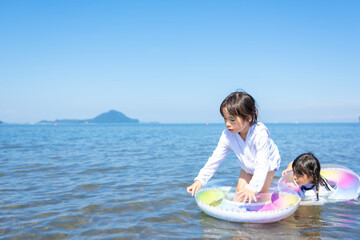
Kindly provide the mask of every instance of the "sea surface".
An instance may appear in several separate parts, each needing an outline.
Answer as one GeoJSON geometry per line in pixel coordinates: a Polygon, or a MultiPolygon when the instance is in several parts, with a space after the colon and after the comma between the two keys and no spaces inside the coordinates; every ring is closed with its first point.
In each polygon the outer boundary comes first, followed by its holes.
{"type": "MultiPolygon", "coordinates": [[[[358,239],[360,235],[360,207],[359,200],[330,203],[313,206],[300,206],[294,214],[287,218],[278,222],[266,224],[235,223],[216,219],[205,214],[197,206],[193,197],[186,193],[186,189],[192,182],[213,151],[224,128],[223,124],[132,124],[124,125],[0,125],[0,239],[273,239],[358,239]]],[[[360,124],[266,124],[274,141],[278,146],[282,159],[281,167],[274,179],[275,184],[280,177],[283,169],[299,154],[310,151],[316,155],[322,164],[337,164],[345,166],[360,174],[360,124]]],[[[233,154],[229,154],[214,176],[213,180],[237,177],[240,171],[233,154]]]]}

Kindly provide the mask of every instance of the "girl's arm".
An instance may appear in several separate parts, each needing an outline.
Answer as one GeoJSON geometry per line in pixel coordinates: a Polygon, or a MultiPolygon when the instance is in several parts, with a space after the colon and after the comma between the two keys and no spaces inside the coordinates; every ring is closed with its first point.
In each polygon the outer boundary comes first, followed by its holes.
{"type": "Polygon", "coordinates": [[[251,190],[245,188],[248,182],[251,180],[252,176],[252,175],[248,173],[243,170],[241,170],[240,173],[236,190],[236,193],[234,198],[233,201],[238,202],[246,202],[248,199],[250,204],[253,201],[257,201],[255,194],[255,192],[251,190]]]}
{"type": "Polygon", "coordinates": [[[200,171],[198,175],[195,179],[194,181],[196,181],[188,188],[192,188],[196,182],[200,182],[200,186],[197,188],[192,190],[191,192],[187,191],[192,194],[194,190],[197,192],[200,188],[206,184],[215,173],[221,163],[226,157],[229,151],[228,142],[227,137],[224,130],[219,140],[218,144],[212,155],[204,166],[200,171]]]}
{"type": "Polygon", "coordinates": [[[282,176],[283,176],[292,171],[292,167],[293,161],[291,161],[288,165],[286,169],[282,172],[282,176]]]}

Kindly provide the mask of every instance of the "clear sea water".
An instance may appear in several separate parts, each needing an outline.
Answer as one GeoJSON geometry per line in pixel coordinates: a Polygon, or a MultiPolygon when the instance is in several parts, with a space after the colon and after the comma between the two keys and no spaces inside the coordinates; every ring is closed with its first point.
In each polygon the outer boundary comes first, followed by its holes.
{"type": "MultiPolygon", "coordinates": [[[[224,128],[224,124],[186,124],[182,125],[170,124],[140,124],[138,125],[57,125],[0,125],[0,239],[213,239],[357,239],[360,235],[360,206],[358,200],[325,204],[318,206],[301,206],[293,215],[276,223],[262,224],[234,223],[213,218],[200,211],[192,197],[186,193],[186,187],[189,186],[214,149],[221,133],[224,128]]],[[[310,151],[314,153],[323,164],[341,164],[360,174],[360,124],[353,124],[266,124],[271,132],[274,142],[278,145],[282,159],[281,169],[277,173],[274,180],[275,183],[289,162],[301,153],[310,151]]],[[[236,178],[240,169],[231,153],[217,171],[213,179],[236,178]]]]}

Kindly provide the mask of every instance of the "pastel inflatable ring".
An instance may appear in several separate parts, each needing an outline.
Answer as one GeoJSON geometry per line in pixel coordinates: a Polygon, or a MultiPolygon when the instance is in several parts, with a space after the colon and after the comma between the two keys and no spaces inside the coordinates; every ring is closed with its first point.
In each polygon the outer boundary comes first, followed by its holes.
{"type": "MultiPolygon", "coordinates": [[[[334,190],[331,194],[325,197],[330,200],[346,200],[357,199],[359,195],[360,191],[360,177],[355,173],[351,170],[345,167],[337,165],[325,165],[325,164],[321,167],[321,171],[320,173],[323,178],[325,178],[334,190]]],[[[300,186],[296,185],[293,180],[293,173],[291,172],[280,178],[279,183],[279,189],[284,189],[284,185],[296,191],[300,195],[301,189],[300,191],[300,186]]]]}
{"type": "Polygon", "coordinates": [[[264,223],[276,222],[289,216],[295,212],[299,206],[300,198],[296,193],[288,191],[289,192],[273,192],[257,195],[257,202],[249,204],[247,203],[234,202],[233,200],[235,193],[235,189],[232,187],[212,187],[202,189],[195,195],[196,202],[200,209],[207,214],[213,217],[224,220],[235,222],[264,223]]]}

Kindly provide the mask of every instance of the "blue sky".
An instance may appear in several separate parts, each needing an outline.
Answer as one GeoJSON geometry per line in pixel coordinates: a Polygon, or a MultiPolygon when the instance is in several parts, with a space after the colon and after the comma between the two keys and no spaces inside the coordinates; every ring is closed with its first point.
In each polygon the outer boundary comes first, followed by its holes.
{"type": "Polygon", "coordinates": [[[265,122],[357,122],[360,114],[360,0],[287,1],[165,1],[109,1],[80,0],[72,1],[36,1],[0,0],[0,120],[12,123],[33,123],[43,120],[68,119],[88,119],[113,108],[143,122],[182,123],[220,123],[219,105],[226,96],[237,89],[248,91],[256,100],[259,108],[259,120],[265,122]]]}

